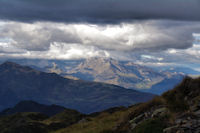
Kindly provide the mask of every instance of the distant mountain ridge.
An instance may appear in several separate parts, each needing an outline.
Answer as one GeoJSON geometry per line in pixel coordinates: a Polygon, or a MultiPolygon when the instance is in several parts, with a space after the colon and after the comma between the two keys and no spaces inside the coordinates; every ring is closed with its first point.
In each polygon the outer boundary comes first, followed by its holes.
{"type": "Polygon", "coordinates": [[[79,60],[27,60],[29,59],[14,60],[12,61],[30,66],[37,70],[46,72],[51,73],[56,73],[66,78],[77,80],[79,79],[83,80],[99,82],[113,84],[126,88],[139,90],[144,92],[148,92],[156,94],[161,94],[167,90],[171,89],[175,86],[189,73],[195,73],[195,71],[191,69],[185,68],[180,69],[164,67],[158,68],[152,68],[140,65],[137,64],[131,61],[120,61],[110,58],[104,58],[94,57],[96,58],[91,58],[79,60]]]}
{"type": "Polygon", "coordinates": [[[65,109],[66,111],[66,108],[61,106],[55,105],[50,105],[40,104],[34,101],[21,101],[13,107],[11,108],[6,109],[1,112],[0,111],[0,115],[8,115],[17,113],[22,112],[36,112],[44,114],[50,116],[52,116],[59,113],[64,111],[65,109]]]}
{"type": "MultiPolygon", "coordinates": [[[[154,69],[150,68],[136,64],[132,62],[128,62],[118,61],[113,59],[101,58],[90,58],[83,61],[76,67],[70,70],[60,74],[66,77],[70,76],[89,81],[93,81],[106,83],[118,85],[127,88],[131,89],[135,89],[148,92],[157,94],[161,94],[166,91],[173,88],[176,85],[183,79],[184,75],[183,73],[164,71],[163,72],[152,70],[154,69]],[[161,87],[160,88],[160,89],[156,87],[157,86],[161,87]],[[168,84],[167,86],[165,85],[168,84]]],[[[59,70],[59,65],[57,65],[57,70],[59,70]]]]}
{"type": "Polygon", "coordinates": [[[66,73],[79,78],[91,81],[103,82],[122,86],[126,88],[144,88],[147,86],[151,86],[151,82],[159,82],[160,78],[162,78],[161,74],[157,73],[151,69],[150,69],[146,67],[135,64],[130,62],[126,63],[122,63],[113,59],[97,58],[89,58],[91,59],[87,59],[75,68],[68,72],[66,73]],[[143,85],[140,83],[144,81],[143,85]]]}
{"type": "Polygon", "coordinates": [[[54,73],[47,73],[38,71],[26,66],[22,66],[15,63],[10,62],[6,62],[0,65],[0,109],[4,109],[13,106],[18,102],[24,100],[31,100],[42,103],[47,104],[52,104],[61,105],[65,107],[75,109],[81,112],[88,113],[99,111],[105,109],[116,106],[122,106],[120,105],[126,106],[140,102],[146,101],[154,97],[154,95],[147,93],[143,93],[138,91],[126,89],[115,85],[93,82],[88,82],[80,80],[73,80],[64,78],[54,73]]]}

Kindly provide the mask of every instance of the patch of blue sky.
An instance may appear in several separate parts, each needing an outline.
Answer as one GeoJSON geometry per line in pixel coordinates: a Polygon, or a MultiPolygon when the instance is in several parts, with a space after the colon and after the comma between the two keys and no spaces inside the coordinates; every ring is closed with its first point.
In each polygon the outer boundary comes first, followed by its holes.
{"type": "Polygon", "coordinates": [[[0,42],[3,43],[8,43],[12,41],[12,39],[10,38],[0,38],[0,42]]]}
{"type": "Polygon", "coordinates": [[[194,40],[194,44],[200,44],[200,33],[193,33],[194,40]]]}

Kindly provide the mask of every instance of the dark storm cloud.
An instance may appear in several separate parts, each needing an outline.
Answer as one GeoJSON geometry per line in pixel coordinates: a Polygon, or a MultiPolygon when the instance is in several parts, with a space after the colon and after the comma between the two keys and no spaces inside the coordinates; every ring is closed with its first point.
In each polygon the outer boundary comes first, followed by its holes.
{"type": "Polygon", "coordinates": [[[114,23],[118,23],[124,21],[128,21],[138,19],[162,19],[185,20],[200,20],[200,14],[199,16],[200,8],[200,0],[0,0],[0,18],[3,19],[23,21],[50,21],[75,22],[83,22],[114,23]]]}

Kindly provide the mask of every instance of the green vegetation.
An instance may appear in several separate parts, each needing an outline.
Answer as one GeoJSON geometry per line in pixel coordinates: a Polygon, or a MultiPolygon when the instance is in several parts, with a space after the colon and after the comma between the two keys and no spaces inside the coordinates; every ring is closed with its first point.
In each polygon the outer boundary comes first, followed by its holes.
{"type": "Polygon", "coordinates": [[[137,126],[136,127],[132,132],[133,133],[163,133],[163,129],[166,128],[166,124],[164,119],[162,118],[157,118],[155,119],[150,119],[143,122],[137,126]]]}
{"type": "Polygon", "coordinates": [[[49,129],[50,130],[54,131],[60,129],[71,125],[81,120],[84,116],[84,115],[74,110],[66,109],[66,110],[58,114],[47,119],[42,122],[47,125],[48,125],[49,129]]]}
{"type": "Polygon", "coordinates": [[[143,113],[153,107],[159,106],[164,104],[165,102],[163,98],[161,97],[157,97],[159,96],[156,97],[150,101],[145,103],[139,104],[131,109],[131,112],[129,116],[130,117],[132,118],[142,113],[143,113]]]}
{"type": "Polygon", "coordinates": [[[182,112],[188,109],[189,108],[187,103],[188,102],[184,100],[184,95],[180,93],[178,93],[175,89],[174,91],[170,91],[162,96],[166,99],[166,103],[169,109],[173,112],[182,112]]]}
{"type": "MultiPolygon", "coordinates": [[[[169,111],[176,112],[182,112],[186,111],[189,107],[188,102],[189,99],[188,94],[193,91],[195,87],[198,91],[199,88],[196,88],[196,83],[194,82],[198,81],[198,79],[194,79],[194,80],[188,77],[187,77],[181,82],[183,83],[181,83],[172,90],[169,91],[163,94],[163,96],[169,109],[171,110],[169,111]]],[[[195,94],[199,94],[198,92],[195,94]]],[[[192,97],[195,98],[195,96],[192,97]]]]}
{"type": "Polygon", "coordinates": [[[17,113],[17,114],[6,116],[0,118],[0,133],[47,133],[48,131],[45,124],[42,123],[43,120],[47,118],[47,116],[39,113],[17,113]]]}
{"type": "Polygon", "coordinates": [[[92,116],[86,117],[83,121],[68,127],[57,131],[54,133],[112,133],[113,128],[117,125],[117,123],[121,122],[125,116],[128,112],[128,110],[121,110],[123,111],[112,112],[114,113],[105,112],[101,113],[94,117],[92,116]]]}

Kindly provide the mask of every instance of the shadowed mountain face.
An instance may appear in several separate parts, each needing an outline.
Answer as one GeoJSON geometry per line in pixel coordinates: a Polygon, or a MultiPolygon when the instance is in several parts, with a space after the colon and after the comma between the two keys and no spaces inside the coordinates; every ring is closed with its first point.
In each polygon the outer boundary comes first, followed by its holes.
{"type": "Polygon", "coordinates": [[[81,112],[87,113],[99,111],[108,108],[115,106],[122,106],[120,105],[126,106],[140,102],[146,101],[152,98],[154,95],[146,93],[142,93],[134,90],[129,90],[118,86],[100,83],[89,82],[78,80],[73,80],[64,78],[54,73],[46,73],[35,70],[29,67],[23,66],[10,62],[7,62],[0,65],[0,109],[4,109],[10,107],[23,100],[31,100],[42,103],[49,104],[55,104],[64,106],[68,108],[76,109],[81,112]]]}
{"type": "Polygon", "coordinates": [[[67,108],[61,107],[63,106],[53,105],[48,105],[40,104],[36,102],[32,101],[22,101],[20,102],[12,108],[5,109],[5,110],[0,113],[0,115],[7,115],[16,113],[21,112],[37,112],[45,114],[45,115],[52,116],[65,110],[67,108]]]}

